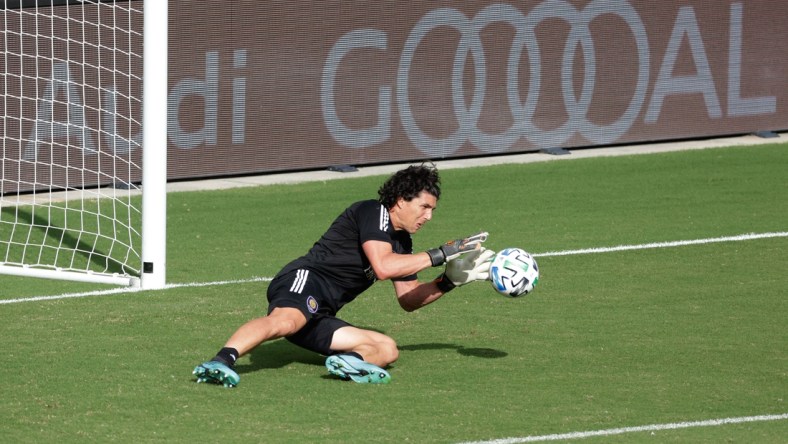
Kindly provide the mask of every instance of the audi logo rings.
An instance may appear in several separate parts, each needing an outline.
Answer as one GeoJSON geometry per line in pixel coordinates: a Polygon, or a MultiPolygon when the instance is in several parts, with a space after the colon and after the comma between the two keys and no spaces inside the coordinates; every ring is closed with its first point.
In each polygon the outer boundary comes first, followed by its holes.
{"type": "Polygon", "coordinates": [[[488,6],[471,19],[455,9],[445,8],[436,9],[427,14],[416,24],[405,45],[400,61],[397,79],[397,103],[406,133],[412,142],[424,153],[437,156],[453,153],[467,140],[484,152],[493,153],[504,151],[513,145],[521,136],[538,146],[560,146],[577,131],[594,144],[610,143],[625,133],[632,125],[644,102],[649,79],[649,50],[646,30],[635,9],[625,0],[594,0],[581,11],[564,0],[547,0],[538,5],[526,16],[510,4],[496,4],[488,6]],[[457,131],[441,139],[431,137],[421,130],[413,115],[408,95],[409,71],[416,50],[424,38],[438,26],[453,27],[461,36],[454,62],[451,82],[452,102],[458,125],[457,131]],[[589,121],[587,117],[596,83],[595,49],[589,26],[594,19],[605,14],[615,14],[625,21],[635,37],[639,60],[639,70],[635,93],[623,114],[614,122],[607,125],[598,125],[589,121]],[[507,66],[507,98],[514,122],[510,128],[497,134],[489,134],[477,127],[486,91],[486,60],[480,37],[480,31],[491,24],[500,22],[510,24],[516,31],[507,66]],[[568,118],[562,126],[551,130],[543,130],[532,123],[541,88],[540,50],[536,39],[535,28],[540,22],[552,18],[562,19],[572,27],[564,51],[561,74],[561,82],[564,102],[568,118]],[[585,64],[583,81],[580,97],[576,96],[572,81],[574,54],[578,46],[582,47],[585,64]],[[473,58],[475,81],[470,105],[466,107],[462,83],[464,67],[469,56],[473,58]],[[521,103],[518,80],[520,60],[524,53],[530,60],[530,82],[525,101],[521,103]]]}

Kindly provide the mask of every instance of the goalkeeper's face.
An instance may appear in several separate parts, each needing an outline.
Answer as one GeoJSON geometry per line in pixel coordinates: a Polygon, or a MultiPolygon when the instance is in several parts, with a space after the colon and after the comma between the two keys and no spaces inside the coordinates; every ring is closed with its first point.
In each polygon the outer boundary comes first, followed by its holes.
{"type": "Polygon", "coordinates": [[[403,198],[399,198],[393,208],[389,209],[393,226],[397,230],[404,230],[411,234],[415,233],[432,218],[433,212],[437,205],[437,198],[428,192],[422,191],[418,196],[408,201],[403,198]]]}

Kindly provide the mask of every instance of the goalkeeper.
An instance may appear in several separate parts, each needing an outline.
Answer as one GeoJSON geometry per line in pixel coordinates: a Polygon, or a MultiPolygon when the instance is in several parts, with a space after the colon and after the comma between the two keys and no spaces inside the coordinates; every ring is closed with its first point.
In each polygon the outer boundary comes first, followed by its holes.
{"type": "Polygon", "coordinates": [[[384,368],[398,359],[398,350],[395,341],[385,334],[357,327],[336,317],[337,312],[378,280],[391,280],[400,306],[407,311],[413,311],[435,301],[457,286],[487,278],[493,252],[481,247],[488,233],[481,233],[465,238],[455,240],[425,252],[412,252],[412,236],[431,219],[441,193],[438,171],[432,166],[421,165],[408,167],[393,174],[378,191],[379,199],[362,201],[353,204],[344,211],[305,255],[289,263],[277,274],[268,287],[267,296],[269,304],[267,316],[250,320],[235,332],[213,359],[197,366],[193,372],[199,382],[211,382],[230,387],[237,385],[240,379],[234,368],[236,360],[264,342],[282,337],[299,346],[326,356],[326,367],[330,373],[343,379],[363,383],[388,383],[391,375],[384,368]],[[436,280],[419,283],[416,274],[424,269],[445,265],[445,270],[436,280]]]}

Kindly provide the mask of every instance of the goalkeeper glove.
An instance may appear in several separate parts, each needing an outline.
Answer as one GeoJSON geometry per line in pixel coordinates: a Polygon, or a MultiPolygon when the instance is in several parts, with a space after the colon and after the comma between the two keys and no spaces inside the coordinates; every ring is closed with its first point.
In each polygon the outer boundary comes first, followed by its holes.
{"type": "Polygon", "coordinates": [[[479,249],[488,236],[488,232],[480,232],[480,233],[464,238],[452,240],[437,248],[426,250],[429,256],[433,267],[441,265],[450,261],[465,253],[479,249]]]}
{"type": "Polygon", "coordinates": [[[460,257],[452,260],[447,263],[446,270],[436,281],[438,288],[445,293],[455,288],[477,280],[488,280],[492,259],[497,252],[481,248],[460,257]]]}

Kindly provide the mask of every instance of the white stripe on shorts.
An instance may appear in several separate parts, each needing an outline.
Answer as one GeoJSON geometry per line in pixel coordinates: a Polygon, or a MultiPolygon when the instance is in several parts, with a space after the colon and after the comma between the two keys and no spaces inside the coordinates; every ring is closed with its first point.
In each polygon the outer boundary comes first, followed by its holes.
{"type": "Polygon", "coordinates": [[[297,272],[296,277],[290,289],[290,292],[298,293],[300,294],[302,292],[307,280],[309,272],[308,270],[300,269],[297,272]]]}

